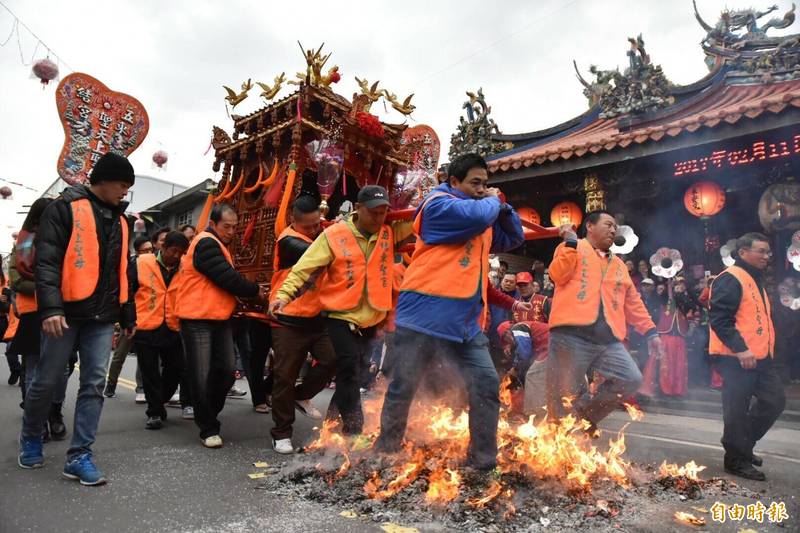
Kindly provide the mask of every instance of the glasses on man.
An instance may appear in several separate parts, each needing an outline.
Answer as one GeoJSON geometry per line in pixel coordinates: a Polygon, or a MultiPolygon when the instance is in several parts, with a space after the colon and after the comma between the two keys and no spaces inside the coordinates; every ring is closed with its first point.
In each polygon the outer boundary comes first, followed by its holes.
{"type": "Polygon", "coordinates": [[[769,249],[757,248],[752,248],[748,250],[759,255],[762,255],[767,257],[771,257],[773,256],[773,252],[769,249]]]}

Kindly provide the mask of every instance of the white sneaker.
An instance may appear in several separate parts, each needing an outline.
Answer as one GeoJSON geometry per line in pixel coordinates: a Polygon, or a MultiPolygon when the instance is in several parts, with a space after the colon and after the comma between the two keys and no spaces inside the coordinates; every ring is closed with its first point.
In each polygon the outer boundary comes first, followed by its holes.
{"type": "Polygon", "coordinates": [[[214,435],[201,440],[204,447],[211,448],[221,448],[223,445],[223,441],[219,435],[214,435]]]}
{"type": "Polygon", "coordinates": [[[312,404],[310,400],[296,400],[295,405],[296,409],[309,418],[316,420],[322,420],[323,416],[321,412],[312,404]]]}
{"type": "Polygon", "coordinates": [[[194,411],[192,406],[188,406],[182,409],[182,419],[193,420],[194,418],[194,411]]]}
{"type": "Polygon", "coordinates": [[[287,438],[286,439],[272,440],[273,448],[275,452],[286,455],[295,453],[295,450],[291,441],[291,439],[287,438]]]}
{"type": "Polygon", "coordinates": [[[241,389],[240,389],[234,385],[227,393],[227,397],[236,399],[240,399],[246,396],[247,392],[241,389]]]}
{"type": "Polygon", "coordinates": [[[143,404],[146,403],[146,399],[145,395],[142,391],[141,393],[136,393],[135,396],[135,403],[139,404],[143,404]]]}

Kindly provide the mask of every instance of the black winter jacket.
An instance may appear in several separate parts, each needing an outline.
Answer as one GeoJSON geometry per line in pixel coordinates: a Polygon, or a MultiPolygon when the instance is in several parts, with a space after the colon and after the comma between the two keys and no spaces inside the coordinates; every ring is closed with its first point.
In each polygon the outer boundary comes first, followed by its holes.
{"type": "Polygon", "coordinates": [[[122,249],[122,234],[120,217],[128,206],[127,201],[114,206],[101,201],[84,185],[66,188],[44,211],[35,238],[35,244],[37,256],[35,269],[36,291],[41,319],[61,314],[70,320],[92,320],[102,322],[119,322],[122,327],[128,327],[131,311],[130,296],[125,305],[120,305],[119,265],[121,255],[127,257],[128,251],[122,249]],[[71,202],[85,198],[89,199],[93,209],[97,230],[100,254],[100,270],[95,291],[89,298],[76,302],[63,302],[61,287],[63,263],[73,226],[71,202]]]}
{"type": "MultiPolygon", "coordinates": [[[[213,238],[203,237],[196,245],[192,259],[194,268],[200,273],[208,277],[210,281],[223,290],[238,298],[256,298],[259,293],[259,285],[248,280],[233,268],[224,256],[219,244],[213,238]]],[[[212,233],[219,238],[214,231],[210,229],[205,230],[212,233]]]]}

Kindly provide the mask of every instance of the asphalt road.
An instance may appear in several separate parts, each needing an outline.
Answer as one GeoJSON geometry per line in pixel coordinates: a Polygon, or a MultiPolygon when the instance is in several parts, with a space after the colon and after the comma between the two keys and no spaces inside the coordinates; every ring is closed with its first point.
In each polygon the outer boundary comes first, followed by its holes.
{"type": "MultiPolygon", "coordinates": [[[[106,400],[94,453],[98,465],[112,481],[106,487],[84,487],[60,477],[67,441],[45,444],[46,467],[32,471],[21,470],[16,464],[17,444],[21,413],[18,388],[5,385],[9,373],[3,362],[0,376],[0,531],[5,532],[167,532],[322,532],[381,531],[379,524],[339,516],[344,509],[331,508],[298,498],[279,497],[256,488],[260,482],[247,478],[257,460],[278,466],[284,458],[272,452],[268,442],[271,417],[254,413],[248,396],[243,399],[229,399],[221,417],[224,448],[215,451],[201,447],[194,422],[180,419],[180,409],[169,409],[170,418],[162,431],[144,430],[144,406],[135,404],[132,383],[136,360],[128,358],[115,399],[106,400]]],[[[720,422],[703,418],[653,414],[627,428],[628,458],[638,462],[658,464],[664,459],[681,464],[692,459],[708,467],[701,477],[726,476],[721,468],[720,422]]],[[[784,424],[769,433],[758,449],[765,459],[766,483],[736,481],[754,490],[763,491],[763,502],[785,501],[791,519],[775,531],[798,531],[798,503],[795,497],[800,487],[799,428],[784,424]]],[[[297,445],[312,439],[314,422],[299,416],[295,431],[297,445]]],[[[705,531],[736,531],[747,526],[765,532],[766,526],[746,522],[706,526],[705,531]]],[[[72,377],[66,404],[68,427],[71,431],[77,380],[72,377]]],[[[628,421],[624,413],[615,413],[600,426],[613,433],[628,421]]],[[[641,530],[670,532],[677,527],[668,520],[671,510],[665,510],[667,520],[661,528],[649,524],[641,530]]],[[[326,406],[330,395],[326,390],[315,401],[320,409],[326,406]]],[[[422,531],[443,530],[429,524],[422,531]]],[[[238,384],[246,390],[246,381],[238,384]]]]}

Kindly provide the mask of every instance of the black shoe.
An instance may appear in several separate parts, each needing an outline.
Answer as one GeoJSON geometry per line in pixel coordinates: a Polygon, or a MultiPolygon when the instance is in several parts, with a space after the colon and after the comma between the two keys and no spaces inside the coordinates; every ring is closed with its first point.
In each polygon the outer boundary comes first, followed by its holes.
{"type": "Polygon", "coordinates": [[[764,473],[756,469],[750,464],[741,464],[736,466],[727,466],[724,468],[727,473],[748,479],[759,481],[765,481],[766,477],[764,473]]]}
{"type": "Polygon", "coordinates": [[[52,440],[64,440],[67,434],[67,429],[64,423],[62,413],[61,404],[52,404],[48,422],[49,430],[52,440]]]}
{"type": "Polygon", "coordinates": [[[757,467],[761,467],[763,464],[763,459],[762,457],[755,454],[753,454],[751,461],[752,465],[757,467]]]}
{"type": "Polygon", "coordinates": [[[20,371],[18,370],[11,370],[10,373],[8,380],[8,385],[12,385],[11,386],[15,385],[18,381],[20,377],[20,371]]]}
{"type": "Polygon", "coordinates": [[[116,384],[113,384],[107,383],[104,390],[103,395],[108,398],[112,398],[116,395],[115,391],[116,387],[116,384]]]}
{"type": "Polygon", "coordinates": [[[146,429],[155,430],[162,429],[163,425],[162,417],[158,416],[153,417],[148,417],[146,424],[146,429]]]}

